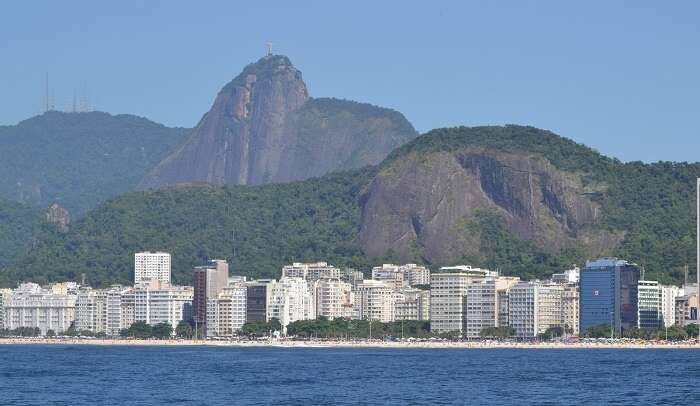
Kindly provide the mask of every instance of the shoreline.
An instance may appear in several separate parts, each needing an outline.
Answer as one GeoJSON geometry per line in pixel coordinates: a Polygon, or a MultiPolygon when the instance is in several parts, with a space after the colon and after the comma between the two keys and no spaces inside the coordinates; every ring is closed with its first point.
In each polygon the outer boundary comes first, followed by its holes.
{"type": "Polygon", "coordinates": [[[401,349],[696,349],[700,349],[700,343],[695,341],[675,342],[621,342],[617,343],[599,342],[577,342],[573,343],[553,342],[535,342],[531,343],[521,342],[478,341],[460,342],[389,342],[377,340],[369,341],[302,341],[280,340],[253,340],[231,341],[205,340],[175,340],[111,339],[57,339],[35,338],[0,338],[0,346],[9,345],[76,345],[111,346],[208,346],[244,348],[251,347],[292,348],[378,348],[401,349]]]}

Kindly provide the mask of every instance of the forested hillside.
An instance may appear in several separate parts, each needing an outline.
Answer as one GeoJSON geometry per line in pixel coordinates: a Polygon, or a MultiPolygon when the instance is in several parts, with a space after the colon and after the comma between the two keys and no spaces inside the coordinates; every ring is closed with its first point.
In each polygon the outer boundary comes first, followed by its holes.
{"type": "Polygon", "coordinates": [[[41,222],[40,212],[32,208],[0,198],[0,269],[9,264],[27,252],[31,246],[32,236],[39,226],[41,222]]]}
{"type": "MultiPolygon", "coordinates": [[[[104,204],[73,223],[68,233],[62,235],[51,226],[42,226],[36,238],[36,247],[20,261],[2,274],[2,285],[12,285],[18,279],[38,281],[77,279],[84,272],[92,285],[130,282],[134,251],[163,249],[174,254],[174,279],[181,283],[190,283],[190,268],[208,258],[225,258],[232,261],[232,273],[258,277],[277,277],[282,264],[294,261],[326,260],[338,266],[352,266],[367,271],[372,264],[398,259],[397,253],[390,250],[370,257],[358,238],[359,230],[379,218],[368,209],[368,201],[373,198],[372,184],[380,177],[387,179],[401,175],[400,161],[429,170],[441,167],[434,159],[452,156],[472,161],[458,161],[465,171],[475,169],[467,164],[483,158],[493,159],[489,165],[496,165],[505,157],[522,159],[525,164],[542,161],[541,168],[556,167],[541,176],[558,176],[580,188],[580,195],[573,203],[590,201],[595,210],[593,220],[586,224],[584,234],[576,227],[566,228],[567,232],[579,232],[572,241],[583,241],[606,234],[620,236],[616,244],[604,248],[606,253],[618,255],[645,266],[647,278],[679,283],[685,263],[694,269],[695,179],[700,173],[699,164],[675,163],[624,163],[602,156],[595,151],[549,132],[529,127],[508,126],[443,129],[431,131],[396,151],[379,167],[335,174],[300,182],[278,185],[219,187],[191,185],[123,195],[104,204]]],[[[527,277],[543,276],[588,258],[585,250],[577,246],[559,250],[522,237],[522,230],[510,228],[511,218],[498,211],[478,211],[464,226],[478,238],[479,254],[469,258],[474,265],[501,269],[502,273],[527,277]]],[[[569,196],[554,188],[548,192],[542,210],[570,203],[569,196]],[[557,200],[556,192],[567,198],[557,200]]],[[[518,201],[506,184],[497,183],[500,199],[510,203],[518,201]]],[[[417,244],[413,261],[425,262],[425,247],[417,244]]],[[[450,196],[454,202],[439,201],[433,205],[459,204],[463,196],[450,196]]],[[[436,192],[431,187],[414,191],[426,198],[436,192]]],[[[428,264],[434,268],[447,263],[437,257],[428,264]]],[[[419,233],[424,219],[417,218],[412,225],[419,233]]],[[[568,227],[572,217],[556,218],[568,227]]],[[[505,178],[517,185],[518,178],[505,178]]]]}
{"type": "Polygon", "coordinates": [[[133,253],[142,250],[164,250],[172,253],[174,280],[180,283],[190,283],[191,267],[213,258],[225,258],[232,262],[231,273],[259,277],[277,277],[282,265],[291,261],[308,260],[327,260],[339,266],[365,266],[369,264],[353,241],[359,218],[356,198],[372,171],[362,170],[349,173],[340,173],[306,181],[279,185],[222,187],[206,185],[174,187],[154,191],[130,193],[110,201],[74,223],[67,234],[59,233],[54,226],[44,225],[39,231],[37,248],[12,268],[2,273],[1,284],[10,286],[16,278],[44,282],[54,280],[74,280],[85,273],[90,284],[130,283],[133,277],[133,253]]]}
{"type": "Polygon", "coordinates": [[[74,214],[82,213],[109,198],[133,189],[147,172],[161,160],[164,155],[178,145],[188,130],[181,128],[169,128],[140,117],[129,115],[112,115],[100,112],[72,113],[50,111],[45,114],[28,119],[14,126],[0,126],[0,197],[42,208],[57,202],[74,214]]]}

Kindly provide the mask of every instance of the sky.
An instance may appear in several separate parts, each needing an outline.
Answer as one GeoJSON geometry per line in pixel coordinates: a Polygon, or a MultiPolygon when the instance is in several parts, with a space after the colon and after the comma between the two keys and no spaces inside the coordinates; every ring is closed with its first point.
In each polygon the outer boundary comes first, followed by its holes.
{"type": "Polygon", "coordinates": [[[521,124],[547,129],[625,161],[700,161],[700,1],[600,1],[572,2],[552,1],[365,1],[339,2],[321,1],[199,2],[159,1],[27,1],[3,3],[0,13],[0,125],[12,125],[41,112],[46,74],[56,108],[71,110],[73,96],[86,97],[97,110],[140,115],[169,126],[193,127],[210,107],[217,92],[247,65],[265,55],[267,41],[272,42],[274,53],[287,55],[302,74],[312,97],[334,97],[376,104],[401,111],[420,132],[445,126],[521,124]]]}

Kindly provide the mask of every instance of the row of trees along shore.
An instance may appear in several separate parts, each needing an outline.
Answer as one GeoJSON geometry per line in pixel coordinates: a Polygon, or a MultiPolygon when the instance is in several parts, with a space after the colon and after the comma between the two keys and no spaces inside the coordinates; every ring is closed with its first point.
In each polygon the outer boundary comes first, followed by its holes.
{"type": "MultiPolygon", "coordinates": [[[[459,338],[457,333],[434,334],[430,330],[430,325],[428,321],[409,320],[384,323],[379,321],[355,320],[341,318],[331,319],[320,317],[314,320],[301,320],[290,323],[287,327],[287,335],[304,339],[365,339],[369,338],[382,339],[389,337],[394,338],[427,338],[434,337],[452,339],[459,338]]],[[[161,323],[153,325],[143,322],[136,322],[127,329],[120,331],[120,338],[152,339],[169,339],[174,335],[182,339],[203,338],[203,331],[186,321],[180,321],[175,329],[168,323],[161,323]]],[[[667,328],[661,328],[654,330],[633,328],[622,331],[622,338],[656,340],[682,340],[698,337],[698,325],[694,324],[683,327],[675,325],[667,328]]],[[[255,321],[245,323],[238,334],[244,337],[264,337],[283,329],[278,319],[273,318],[269,321],[255,321]]],[[[515,337],[516,331],[511,327],[488,327],[481,330],[480,335],[483,338],[504,340],[515,337]]],[[[12,330],[0,328],[0,337],[41,337],[41,329],[34,327],[20,327],[12,330]]],[[[591,338],[601,338],[620,337],[619,330],[611,335],[610,325],[603,324],[589,327],[582,337],[591,338]]],[[[46,337],[62,336],[105,337],[105,333],[94,333],[88,330],[78,330],[72,325],[67,331],[58,334],[53,330],[47,330],[46,337]]],[[[540,340],[552,340],[572,333],[569,328],[553,327],[536,337],[540,340]]]]}

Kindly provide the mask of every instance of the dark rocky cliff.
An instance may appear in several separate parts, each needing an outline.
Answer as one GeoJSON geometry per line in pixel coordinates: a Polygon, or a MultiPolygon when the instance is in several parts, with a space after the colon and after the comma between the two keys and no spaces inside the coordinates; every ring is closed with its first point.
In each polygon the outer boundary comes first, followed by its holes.
{"type": "Polygon", "coordinates": [[[480,258],[480,228],[472,226],[479,213],[488,212],[501,217],[510,231],[523,240],[529,240],[552,252],[574,247],[583,247],[593,255],[602,254],[618,245],[618,236],[599,230],[599,206],[588,198],[577,175],[556,169],[546,158],[525,153],[508,153],[478,148],[465,148],[449,152],[439,151],[423,154],[412,153],[395,160],[376,176],[363,198],[361,227],[358,238],[363,251],[370,257],[380,257],[391,253],[406,261],[421,259],[429,263],[446,263],[466,257],[480,258]]]}
{"type": "Polygon", "coordinates": [[[321,175],[336,170],[354,168],[378,163],[396,147],[414,138],[418,134],[401,114],[369,105],[333,99],[310,99],[301,74],[285,56],[272,55],[246,67],[242,73],[220,91],[211,109],[198,124],[186,143],[159,164],[140,184],[143,189],[178,183],[203,182],[218,184],[258,184],[298,180],[321,175]]]}

